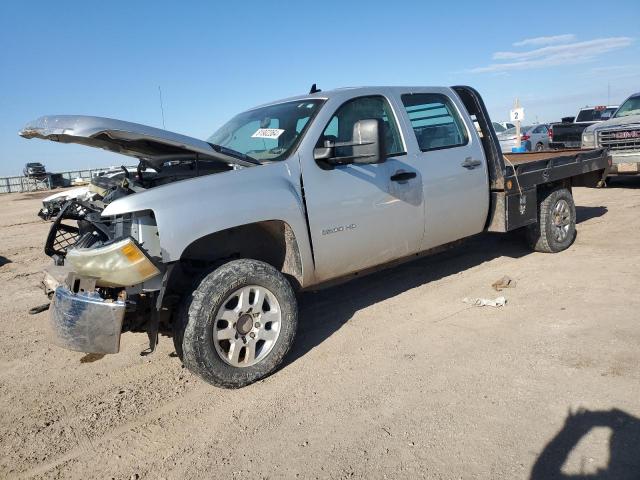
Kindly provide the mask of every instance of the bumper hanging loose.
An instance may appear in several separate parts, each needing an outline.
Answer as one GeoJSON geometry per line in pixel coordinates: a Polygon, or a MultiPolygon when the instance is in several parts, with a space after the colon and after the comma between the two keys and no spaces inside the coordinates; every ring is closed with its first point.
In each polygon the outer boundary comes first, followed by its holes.
{"type": "Polygon", "coordinates": [[[100,353],[107,354],[118,353],[120,345],[120,338],[125,311],[125,301],[104,300],[95,292],[82,292],[74,293],[64,285],[60,285],[55,290],[49,311],[49,319],[53,344],[71,350],[89,353],[100,353]]]}

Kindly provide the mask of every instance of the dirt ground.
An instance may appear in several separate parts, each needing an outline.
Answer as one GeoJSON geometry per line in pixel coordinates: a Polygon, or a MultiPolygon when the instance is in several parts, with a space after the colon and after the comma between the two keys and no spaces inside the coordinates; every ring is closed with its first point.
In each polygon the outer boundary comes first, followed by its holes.
{"type": "Polygon", "coordinates": [[[301,295],[301,332],[285,367],[267,379],[235,392],[211,387],[183,369],[168,337],[162,337],[156,354],[142,358],[147,336],[125,333],[120,354],[98,358],[51,347],[46,340],[47,314],[29,315],[26,310],[47,300],[38,288],[41,268],[50,262],[41,249],[50,224],[35,217],[42,194],[13,194],[0,197],[0,477],[15,478],[362,478],[513,479],[598,474],[598,478],[640,478],[640,179],[624,179],[606,190],[575,189],[579,236],[570,250],[554,255],[529,252],[518,235],[483,235],[447,252],[323,291],[301,295]],[[517,280],[517,287],[503,291],[509,303],[501,309],[471,307],[463,302],[464,297],[496,297],[490,285],[505,274],[517,280]]]}

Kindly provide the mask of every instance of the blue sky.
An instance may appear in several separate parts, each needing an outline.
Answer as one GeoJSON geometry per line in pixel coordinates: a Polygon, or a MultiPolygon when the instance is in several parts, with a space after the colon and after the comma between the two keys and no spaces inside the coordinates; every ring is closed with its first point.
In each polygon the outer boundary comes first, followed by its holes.
{"type": "Polygon", "coordinates": [[[307,91],[314,81],[323,89],[359,85],[472,85],[482,93],[494,120],[506,120],[515,96],[519,96],[529,120],[552,121],[574,113],[581,105],[606,103],[609,90],[611,102],[620,102],[633,91],[640,91],[640,3],[636,1],[608,1],[605,5],[584,0],[543,3],[519,2],[514,16],[508,2],[383,2],[369,1],[279,2],[249,1],[219,2],[110,1],[106,3],[59,1],[4,1],[0,7],[0,175],[18,174],[26,161],[42,161],[52,171],[119,164],[128,159],[95,149],[20,138],[16,132],[28,121],[45,114],[85,114],[111,117],[162,127],[157,87],[162,86],[167,129],[204,139],[233,114],[257,104],[307,91]]]}

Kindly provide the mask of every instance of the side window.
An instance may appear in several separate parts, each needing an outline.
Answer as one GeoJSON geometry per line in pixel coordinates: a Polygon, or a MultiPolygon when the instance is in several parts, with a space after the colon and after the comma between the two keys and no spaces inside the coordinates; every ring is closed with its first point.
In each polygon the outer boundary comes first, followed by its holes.
{"type": "MultiPolygon", "coordinates": [[[[357,121],[367,119],[381,119],[383,123],[383,133],[385,138],[386,154],[390,156],[405,153],[395,118],[386,99],[380,96],[362,97],[348,101],[339,108],[329,122],[318,142],[317,146],[323,146],[326,140],[334,142],[352,142],[353,126],[357,121]]],[[[348,147],[336,147],[336,156],[343,156],[350,155],[348,147]]]]}
{"type": "Polygon", "coordinates": [[[462,121],[450,100],[444,94],[405,94],[401,97],[416,137],[420,150],[425,151],[447,148],[465,145],[468,141],[467,132],[462,121]]]}
{"type": "Polygon", "coordinates": [[[537,127],[533,130],[533,133],[538,134],[545,133],[545,129],[546,130],[544,126],[541,125],[537,127]]]}

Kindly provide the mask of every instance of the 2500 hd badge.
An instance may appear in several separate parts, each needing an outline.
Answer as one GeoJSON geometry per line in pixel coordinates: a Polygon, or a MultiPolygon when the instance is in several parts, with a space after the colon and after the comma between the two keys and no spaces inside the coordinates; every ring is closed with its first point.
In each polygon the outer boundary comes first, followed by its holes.
{"type": "Polygon", "coordinates": [[[341,226],[325,229],[322,230],[322,235],[327,235],[335,233],[344,232],[342,231],[352,230],[357,228],[357,224],[348,224],[350,225],[341,226]]]}

